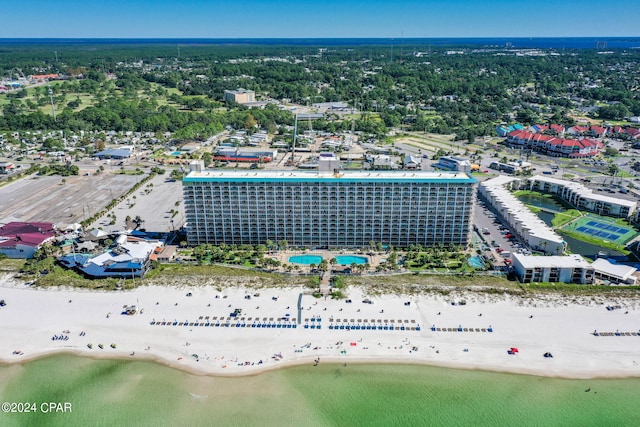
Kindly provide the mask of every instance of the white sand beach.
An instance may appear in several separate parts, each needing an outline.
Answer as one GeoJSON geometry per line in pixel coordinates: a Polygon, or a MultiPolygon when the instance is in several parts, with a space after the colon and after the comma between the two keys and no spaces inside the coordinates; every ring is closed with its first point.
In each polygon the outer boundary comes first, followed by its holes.
{"type": "Polygon", "coordinates": [[[0,296],[7,304],[0,308],[1,337],[0,363],[18,363],[56,353],[65,352],[91,357],[153,360],[191,373],[211,375],[250,375],[295,364],[333,363],[409,363],[568,378],[640,377],[640,299],[626,303],[601,297],[569,297],[544,296],[528,299],[502,294],[479,293],[454,289],[447,295],[440,293],[417,296],[366,296],[360,288],[348,288],[348,297],[352,302],[302,296],[301,321],[298,325],[298,299],[304,288],[268,289],[228,288],[176,286],[172,287],[146,286],[130,291],[103,292],[63,289],[33,289],[7,275],[0,278],[0,296]],[[135,315],[122,314],[124,307],[133,305],[139,310],[135,315]],[[242,310],[235,319],[230,315],[236,309],[242,310]],[[510,348],[517,348],[517,354],[508,354],[510,348]],[[542,357],[548,351],[554,357],[542,357]]]}

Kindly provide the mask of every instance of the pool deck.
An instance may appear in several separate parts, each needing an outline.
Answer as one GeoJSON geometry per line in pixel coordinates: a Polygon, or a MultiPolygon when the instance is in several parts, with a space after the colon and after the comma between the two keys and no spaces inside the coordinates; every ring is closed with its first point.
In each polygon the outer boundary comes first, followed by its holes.
{"type": "MultiPolygon", "coordinates": [[[[338,256],[351,256],[366,257],[371,270],[375,269],[380,264],[382,260],[387,258],[388,254],[384,253],[374,253],[373,255],[369,255],[369,253],[343,250],[317,250],[299,251],[288,250],[284,251],[279,251],[270,255],[278,260],[284,265],[288,264],[293,265],[295,269],[294,271],[305,272],[310,272],[310,266],[289,262],[289,258],[293,256],[314,255],[320,256],[328,262],[331,259],[338,256]]],[[[346,265],[334,265],[332,269],[350,267],[346,265]]]]}

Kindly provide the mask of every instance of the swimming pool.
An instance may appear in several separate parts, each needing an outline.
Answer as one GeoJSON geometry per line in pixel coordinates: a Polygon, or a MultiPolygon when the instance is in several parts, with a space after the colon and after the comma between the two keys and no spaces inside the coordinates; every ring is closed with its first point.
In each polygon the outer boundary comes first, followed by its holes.
{"type": "Polygon", "coordinates": [[[170,154],[173,156],[178,156],[182,154],[182,152],[180,151],[175,151],[170,154]]]}
{"type": "Polygon", "coordinates": [[[479,256],[473,256],[468,259],[468,264],[472,267],[477,269],[481,269],[484,268],[484,263],[481,257],[479,256]]]}
{"type": "Polygon", "coordinates": [[[359,256],[353,256],[349,255],[347,256],[337,256],[335,257],[338,265],[342,265],[363,264],[368,263],[369,259],[367,257],[359,256]]]}
{"type": "Polygon", "coordinates": [[[316,255],[303,255],[299,256],[293,256],[289,257],[288,262],[293,263],[305,265],[309,265],[313,264],[317,265],[323,260],[322,256],[316,255]]]}

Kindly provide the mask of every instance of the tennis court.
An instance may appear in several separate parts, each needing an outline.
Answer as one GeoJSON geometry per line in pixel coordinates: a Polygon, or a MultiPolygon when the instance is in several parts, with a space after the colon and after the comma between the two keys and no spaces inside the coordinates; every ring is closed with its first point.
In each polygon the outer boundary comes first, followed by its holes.
{"type": "Polygon", "coordinates": [[[628,228],[623,228],[616,225],[609,224],[596,221],[587,221],[586,226],[603,230],[611,232],[621,234],[619,235],[625,234],[630,231],[628,228]]]}
{"type": "Polygon", "coordinates": [[[622,235],[607,232],[600,229],[585,226],[581,226],[574,229],[576,231],[605,239],[609,240],[614,241],[618,240],[622,235]]]}
{"type": "Polygon", "coordinates": [[[602,217],[593,213],[589,213],[562,227],[562,229],[571,232],[581,233],[592,238],[597,238],[610,241],[616,244],[624,244],[638,235],[638,231],[625,223],[616,222],[606,217],[602,217]]]}

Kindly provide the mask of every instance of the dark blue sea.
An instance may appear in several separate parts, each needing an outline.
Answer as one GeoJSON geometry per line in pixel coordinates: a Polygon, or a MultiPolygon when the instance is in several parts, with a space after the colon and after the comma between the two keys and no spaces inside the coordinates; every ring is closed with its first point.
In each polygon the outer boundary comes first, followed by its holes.
{"type": "Polygon", "coordinates": [[[397,45],[419,45],[437,47],[458,47],[463,46],[477,48],[533,48],[556,49],[621,49],[640,48],[640,37],[558,37],[536,38],[515,38],[510,38],[227,38],[208,39],[204,38],[148,38],[122,39],[110,38],[0,38],[0,45],[26,45],[41,44],[74,45],[98,44],[147,45],[151,44],[160,45],[216,45],[220,46],[247,45],[334,46],[397,45]]]}

